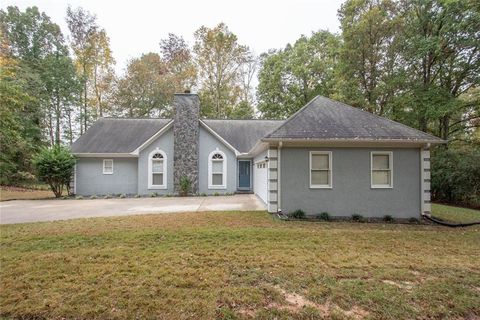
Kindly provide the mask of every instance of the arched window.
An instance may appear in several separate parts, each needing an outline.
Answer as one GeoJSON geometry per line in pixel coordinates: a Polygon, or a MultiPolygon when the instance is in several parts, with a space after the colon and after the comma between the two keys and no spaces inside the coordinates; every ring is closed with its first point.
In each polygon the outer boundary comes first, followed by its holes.
{"type": "Polygon", "coordinates": [[[161,150],[158,149],[151,152],[149,156],[148,171],[148,189],[167,189],[167,157],[165,153],[161,150]]]}
{"type": "Polygon", "coordinates": [[[216,150],[211,152],[209,156],[208,175],[208,189],[226,189],[226,162],[227,160],[225,155],[221,150],[216,150]]]}

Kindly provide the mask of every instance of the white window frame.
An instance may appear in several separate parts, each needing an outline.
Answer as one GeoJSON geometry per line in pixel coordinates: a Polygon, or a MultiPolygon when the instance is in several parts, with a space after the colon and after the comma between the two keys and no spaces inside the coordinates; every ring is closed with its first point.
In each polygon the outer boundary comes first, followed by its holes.
{"type": "Polygon", "coordinates": [[[370,171],[371,179],[371,188],[374,189],[392,189],[393,187],[393,152],[391,151],[372,151],[371,154],[371,173],[370,171]],[[388,155],[389,157],[389,167],[388,171],[390,171],[390,183],[387,185],[375,185],[373,182],[373,170],[374,172],[373,165],[373,159],[374,155],[388,155]]]}
{"type": "Polygon", "coordinates": [[[226,189],[227,173],[227,158],[224,152],[220,151],[217,147],[217,149],[211,152],[208,157],[208,189],[226,189]],[[213,174],[212,170],[213,164],[212,166],[214,160],[211,158],[217,153],[221,155],[223,157],[222,178],[222,184],[220,185],[213,185],[213,174]]]}
{"type": "Polygon", "coordinates": [[[332,189],[333,185],[333,178],[332,157],[332,151],[310,151],[309,156],[309,184],[310,188],[315,189],[332,189]],[[312,156],[315,155],[328,155],[329,159],[329,168],[328,170],[329,184],[312,184],[312,156]]]}
{"type": "Polygon", "coordinates": [[[167,189],[167,184],[168,176],[167,174],[168,162],[166,153],[162,150],[158,148],[150,152],[150,153],[148,157],[148,189],[167,189]],[[163,184],[161,185],[154,185],[153,182],[153,158],[152,158],[156,153],[160,153],[163,157],[163,184]]]}
{"type": "Polygon", "coordinates": [[[104,175],[109,175],[113,174],[114,170],[114,163],[113,159],[103,159],[103,166],[102,171],[104,175]],[[107,171],[106,172],[106,167],[105,165],[107,161],[111,161],[111,172],[107,171]]]}

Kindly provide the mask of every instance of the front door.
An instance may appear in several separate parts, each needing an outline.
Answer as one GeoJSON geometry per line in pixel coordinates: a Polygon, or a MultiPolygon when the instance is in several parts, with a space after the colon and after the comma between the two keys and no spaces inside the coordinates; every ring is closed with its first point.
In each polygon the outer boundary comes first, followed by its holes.
{"type": "Polygon", "coordinates": [[[238,189],[243,190],[249,190],[251,189],[250,182],[250,167],[251,161],[249,160],[239,160],[239,166],[238,170],[239,174],[239,184],[238,189]]]}

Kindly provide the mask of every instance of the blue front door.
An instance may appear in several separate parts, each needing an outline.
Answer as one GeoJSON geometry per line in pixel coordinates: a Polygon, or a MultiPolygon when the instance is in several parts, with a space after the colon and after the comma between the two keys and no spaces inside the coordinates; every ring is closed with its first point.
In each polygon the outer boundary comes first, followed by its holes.
{"type": "Polygon", "coordinates": [[[238,167],[239,177],[239,189],[249,190],[251,188],[250,185],[250,160],[241,160],[237,163],[239,163],[238,167]]]}

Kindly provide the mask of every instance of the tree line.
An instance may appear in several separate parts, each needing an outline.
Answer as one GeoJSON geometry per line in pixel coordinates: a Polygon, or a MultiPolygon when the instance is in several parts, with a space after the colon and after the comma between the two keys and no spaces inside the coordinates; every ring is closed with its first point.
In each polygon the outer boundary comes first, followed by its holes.
{"type": "MultiPolygon", "coordinates": [[[[146,117],[172,117],[172,94],[189,89],[199,93],[204,118],[263,118],[286,119],[317,95],[323,95],[436,135],[448,141],[448,151],[437,157],[442,164],[460,163],[445,155],[464,154],[459,161],[468,158],[469,172],[479,172],[471,168],[477,164],[480,136],[480,7],[476,0],[346,0],[337,12],[341,28],[339,34],[323,30],[304,35],[282,49],[273,49],[257,57],[223,22],[211,28],[203,26],[194,31],[194,42],[191,46],[180,36],[170,33],[166,39],[159,39],[158,51],[145,53],[128,61],[123,74],[114,73],[115,63],[107,31],[99,25],[95,15],[81,8],[68,8],[66,14],[68,34],[63,34],[58,25],[35,6],[22,11],[13,6],[0,11],[0,49],[1,105],[0,116],[2,152],[0,162],[1,184],[31,177],[31,156],[43,145],[69,144],[86,131],[97,118],[104,116],[146,117]]],[[[477,199],[480,177],[474,176],[466,190],[477,199]]],[[[440,183],[456,180],[447,174],[440,183]]],[[[459,169],[455,177],[461,176],[465,169],[459,169]]]]}

